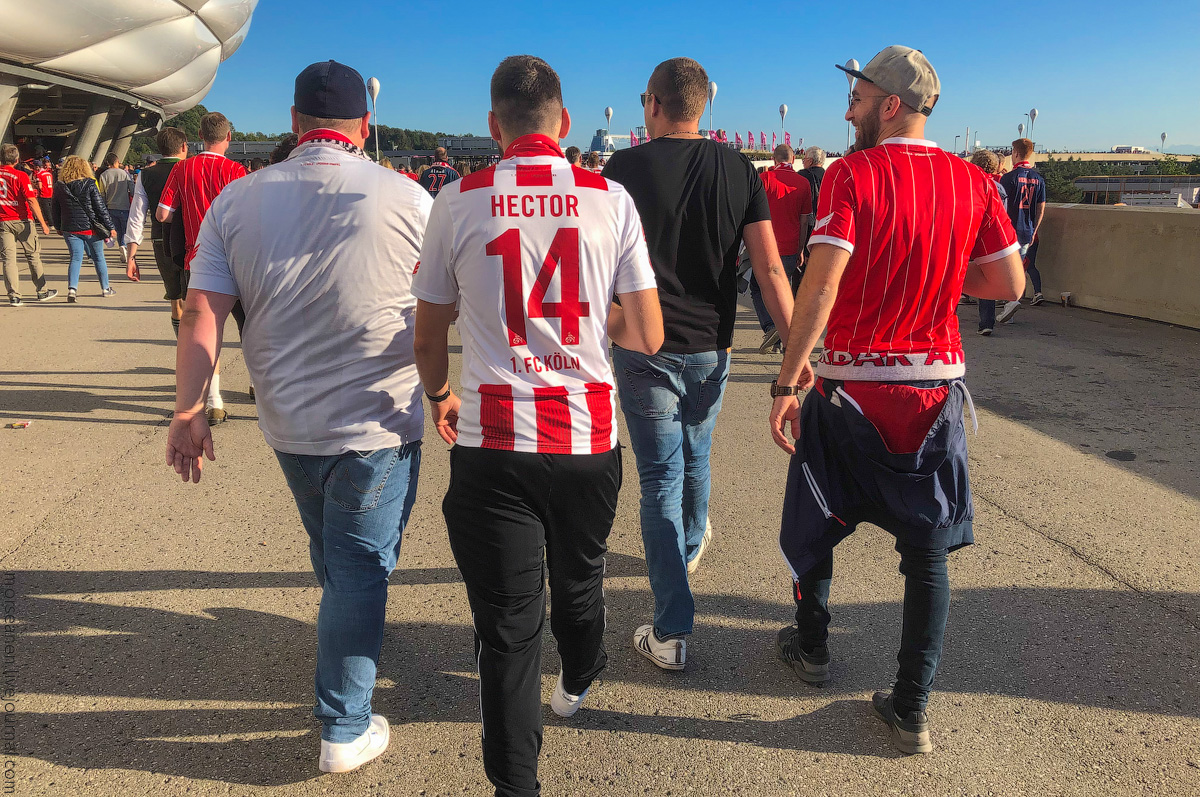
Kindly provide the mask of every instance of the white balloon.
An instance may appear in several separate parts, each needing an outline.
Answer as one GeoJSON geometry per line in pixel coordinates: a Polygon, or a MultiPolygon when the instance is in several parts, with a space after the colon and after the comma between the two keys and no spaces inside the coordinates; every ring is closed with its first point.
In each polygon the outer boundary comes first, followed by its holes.
{"type": "MultiPolygon", "coordinates": [[[[856,59],[850,58],[845,65],[845,69],[857,71],[859,68],[859,63],[856,59]]],[[[855,80],[854,76],[848,73],[846,75],[848,82],[852,87],[855,80]]]]}
{"type": "Polygon", "coordinates": [[[779,107],[779,111],[781,118],[786,117],[788,110],[788,106],[785,104],[781,104],[779,107]]]}
{"type": "Polygon", "coordinates": [[[613,110],[611,106],[605,108],[604,114],[605,114],[606,121],[610,122],[613,115],[613,110]]]}
{"type": "Polygon", "coordinates": [[[1036,121],[1038,114],[1038,110],[1035,108],[1028,113],[1032,121],[1036,121]]]}
{"type": "Polygon", "coordinates": [[[708,88],[708,98],[710,103],[714,100],[718,90],[718,84],[714,81],[710,81],[708,88]]]}
{"type": "Polygon", "coordinates": [[[1025,127],[1023,123],[1018,124],[1018,131],[1019,135],[1023,136],[1024,135],[1025,127]]]}
{"type": "Polygon", "coordinates": [[[376,100],[380,90],[380,83],[378,79],[373,77],[368,80],[367,87],[368,93],[372,100],[376,100]]]}

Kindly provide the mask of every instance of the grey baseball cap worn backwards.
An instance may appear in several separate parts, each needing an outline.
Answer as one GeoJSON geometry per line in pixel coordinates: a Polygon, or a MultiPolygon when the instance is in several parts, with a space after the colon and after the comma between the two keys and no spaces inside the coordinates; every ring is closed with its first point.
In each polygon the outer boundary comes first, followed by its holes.
{"type": "Polygon", "coordinates": [[[903,103],[929,117],[940,93],[940,81],[935,70],[920,50],[899,45],[894,45],[881,50],[862,70],[852,70],[840,65],[835,65],[839,69],[859,79],[872,83],[888,93],[897,95],[903,103]]]}

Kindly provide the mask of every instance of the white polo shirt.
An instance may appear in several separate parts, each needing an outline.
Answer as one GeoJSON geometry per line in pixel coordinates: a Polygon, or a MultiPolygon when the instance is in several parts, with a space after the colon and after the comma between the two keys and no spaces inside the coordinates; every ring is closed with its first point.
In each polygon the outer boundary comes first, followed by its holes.
{"type": "Polygon", "coordinates": [[[242,343],[243,354],[256,390],[260,429],[273,449],[294,454],[328,455],[393,447],[422,438],[423,428],[421,390],[413,353],[415,304],[411,283],[433,201],[413,180],[369,161],[350,142],[331,130],[307,133],[287,160],[230,183],[214,200],[200,228],[189,288],[239,296],[247,316],[242,343]]]}

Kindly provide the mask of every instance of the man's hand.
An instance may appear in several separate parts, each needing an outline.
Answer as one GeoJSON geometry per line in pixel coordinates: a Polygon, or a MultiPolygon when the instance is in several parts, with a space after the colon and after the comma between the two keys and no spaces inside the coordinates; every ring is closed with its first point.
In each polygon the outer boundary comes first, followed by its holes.
{"type": "Polygon", "coordinates": [[[42,234],[46,236],[50,236],[50,230],[48,225],[43,221],[41,225],[42,234]]]}
{"type": "Polygon", "coordinates": [[[135,282],[140,281],[140,271],[136,262],[134,252],[131,250],[127,260],[126,274],[128,279],[135,282]]]}
{"type": "Polygon", "coordinates": [[[430,402],[435,427],[440,437],[449,445],[453,446],[458,438],[457,425],[462,400],[452,392],[448,398],[440,402],[430,402]]]}
{"type": "Polygon", "coordinates": [[[790,424],[792,437],[798,441],[800,434],[799,414],[800,408],[798,397],[794,396],[780,396],[775,398],[769,417],[769,421],[772,438],[778,446],[790,455],[795,453],[795,446],[787,440],[786,427],[790,424]]]}
{"type": "Polygon", "coordinates": [[[166,451],[166,461],[168,466],[172,467],[185,483],[190,480],[194,483],[200,482],[203,456],[207,456],[210,461],[215,461],[215,453],[211,432],[206,415],[202,412],[190,413],[176,412],[169,427],[166,451]]]}

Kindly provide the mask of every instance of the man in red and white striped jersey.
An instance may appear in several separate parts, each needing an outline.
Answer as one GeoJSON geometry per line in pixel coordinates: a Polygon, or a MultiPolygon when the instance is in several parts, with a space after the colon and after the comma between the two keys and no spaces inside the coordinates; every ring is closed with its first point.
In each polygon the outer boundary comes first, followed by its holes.
{"type": "Polygon", "coordinates": [[[780,655],[805,682],[822,683],[830,677],[827,646],[833,547],[861,522],[871,522],[894,534],[905,580],[904,619],[898,671],[893,692],[877,692],[871,702],[882,719],[890,725],[894,745],[908,754],[932,750],[926,707],[940,655],[949,607],[947,553],[973,542],[973,510],[968,477],[964,406],[971,404],[962,378],[966,369],[955,309],[962,291],[986,299],[1013,299],[1024,285],[1015,235],[992,179],[979,169],[924,139],[925,121],[941,93],[937,73],[919,50],[892,45],[881,52],[859,73],[846,117],[856,128],[855,150],[826,171],[811,245],[810,263],[795,303],[789,343],[778,380],[771,386],[770,430],[777,444],[791,454],[779,543],[794,577],[797,624],[780,630],[777,643],[780,655]],[[815,387],[800,408],[795,394],[815,383],[808,359],[826,326],[825,349],[816,367],[815,387]],[[784,435],[789,424],[796,446],[784,435]]]}
{"type": "Polygon", "coordinates": [[[481,694],[484,768],[499,796],[530,797],[538,794],[537,763],[542,738],[539,676],[545,605],[543,560],[549,567],[553,629],[563,666],[550,705],[562,717],[574,715],[605,663],[603,569],[606,542],[614,519],[622,469],[615,422],[613,376],[608,357],[609,341],[651,355],[663,344],[663,325],[656,284],[637,209],[621,186],[567,162],[557,142],[570,132],[558,76],[547,63],[530,55],[505,58],[492,76],[489,130],[505,151],[501,162],[444,186],[433,205],[413,286],[417,301],[415,356],[438,433],[451,445],[451,483],[443,504],[452,549],[467,588],[474,621],[481,694]],[[448,384],[448,327],[455,317],[463,342],[462,401],[448,384]]]}
{"type": "MultiPolygon", "coordinates": [[[[191,262],[196,252],[196,243],[201,224],[211,203],[226,185],[247,174],[242,165],[225,157],[232,135],[232,126],[226,117],[218,112],[210,112],[200,119],[200,133],[205,149],[195,157],[180,161],[173,167],[161,194],[155,216],[160,223],[171,222],[177,210],[182,218],[186,252],[181,282],[182,298],[186,301],[191,262]]],[[[218,362],[211,381],[206,402],[206,414],[210,423],[214,425],[223,422],[227,416],[220,393],[220,370],[218,362]]],[[[244,313],[239,301],[233,312],[240,334],[244,323],[244,313]]]]}

